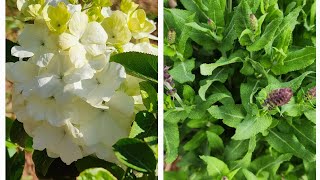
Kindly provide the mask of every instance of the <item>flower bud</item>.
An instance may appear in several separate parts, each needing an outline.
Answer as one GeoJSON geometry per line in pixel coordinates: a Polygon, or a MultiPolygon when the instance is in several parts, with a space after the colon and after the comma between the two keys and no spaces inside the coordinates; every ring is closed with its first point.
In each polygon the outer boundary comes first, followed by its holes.
{"type": "Polygon", "coordinates": [[[250,14],[250,24],[251,30],[256,31],[258,28],[258,23],[257,19],[254,14],[250,14]]]}
{"type": "Polygon", "coordinates": [[[176,37],[176,33],[172,28],[170,31],[169,29],[168,36],[168,43],[170,44],[174,44],[175,42],[176,37]]]}
{"type": "Polygon", "coordinates": [[[176,0],[169,0],[169,2],[168,3],[170,8],[174,8],[178,5],[177,4],[176,0]]]}
{"type": "Polygon", "coordinates": [[[308,99],[311,99],[316,97],[316,87],[314,87],[308,91],[307,96],[308,99]]]}
{"type": "Polygon", "coordinates": [[[274,90],[270,93],[269,92],[268,98],[264,101],[264,105],[268,105],[270,110],[272,108],[277,106],[281,106],[288,103],[293,95],[292,89],[290,88],[282,88],[274,90]]]}
{"type": "Polygon", "coordinates": [[[171,96],[175,96],[173,95],[178,91],[174,88],[172,89],[167,91],[166,94],[171,96]]]}
{"type": "Polygon", "coordinates": [[[210,19],[209,18],[207,22],[208,24],[212,29],[213,30],[217,29],[216,28],[216,24],[210,19]]]}

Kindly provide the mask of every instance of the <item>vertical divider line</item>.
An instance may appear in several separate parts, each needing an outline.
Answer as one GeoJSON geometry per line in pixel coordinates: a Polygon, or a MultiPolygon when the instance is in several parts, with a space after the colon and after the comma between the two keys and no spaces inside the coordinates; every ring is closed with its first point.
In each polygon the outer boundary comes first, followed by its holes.
{"type": "MultiPolygon", "coordinates": [[[[319,122],[320,116],[320,109],[319,107],[320,99],[319,95],[317,95],[316,96],[316,120],[318,121],[316,124],[316,177],[320,177],[320,154],[320,144],[319,140],[320,136],[320,126],[319,122]]],[[[319,52],[320,44],[320,34],[318,26],[320,22],[319,15],[320,9],[320,5],[319,1],[316,1],[316,81],[317,83],[320,79],[319,68],[319,64],[320,50],[319,52]]],[[[320,84],[316,83],[316,90],[317,94],[320,90],[320,84]]]]}
{"type": "Polygon", "coordinates": [[[163,105],[163,96],[164,90],[163,75],[164,59],[163,55],[164,29],[164,17],[163,13],[164,7],[163,2],[162,0],[158,0],[158,178],[159,180],[163,180],[164,172],[164,145],[163,141],[164,133],[164,126],[163,105]]]}
{"type": "Polygon", "coordinates": [[[0,113],[1,117],[0,130],[0,140],[1,138],[0,147],[0,179],[5,179],[6,177],[6,173],[5,168],[6,170],[5,163],[6,165],[5,146],[5,123],[6,125],[5,116],[5,26],[5,5],[6,1],[5,0],[1,0],[0,3],[0,54],[0,62],[1,60],[0,69],[0,89],[1,87],[0,94],[0,113]]]}

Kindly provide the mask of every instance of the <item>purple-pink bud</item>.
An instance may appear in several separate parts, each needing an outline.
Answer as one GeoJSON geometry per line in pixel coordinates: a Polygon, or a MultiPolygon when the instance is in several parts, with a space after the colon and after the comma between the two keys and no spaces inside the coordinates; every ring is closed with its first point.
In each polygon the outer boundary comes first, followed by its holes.
{"type": "Polygon", "coordinates": [[[269,92],[268,98],[265,100],[264,105],[268,105],[270,110],[272,108],[277,106],[281,106],[288,103],[293,95],[292,89],[290,88],[282,88],[274,90],[270,93],[269,92]]]}

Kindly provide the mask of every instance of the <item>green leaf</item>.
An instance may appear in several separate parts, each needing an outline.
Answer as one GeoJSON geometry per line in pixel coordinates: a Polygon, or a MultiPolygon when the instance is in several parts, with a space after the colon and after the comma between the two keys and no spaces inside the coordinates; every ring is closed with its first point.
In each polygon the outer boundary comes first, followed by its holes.
{"type": "Polygon", "coordinates": [[[245,113],[241,105],[235,105],[229,104],[231,105],[217,106],[211,106],[208,110],[208,111],[211,115],[212,116],[217,119],[223,119],[223,123],[229,126],[230,127],[237,127],[245,117],[245,113]]]}
{"type": "Polygon", "coordinates": [[[236,127],[236,131],[234,135],[233,137],[232,135],[232,139],[237,140],[241,140],[248,139],[256,135],[257,134],[262,132],[266,130],[270,126],[272,122],[272,118],[270,116],[266,115],[256,116],[251,116],[250,114],[246,116],[246,118],[236,127]]]}
{"type": "Polygon", "coordinates": [[[291,160],[292,154],[288,153],[290,154],[283,154],[278,157],[274,157],[270,155],[263,156],[256,159],[251,163],[250,167],[255,170],[257,176],[262,172],[264,171],[273,172],[275,175],[279,167],[283,162],[291,160]]]}
{"type": "Polygon", "coordinates": [[[309,120],[315,124],[316,122],[316,110],[314,109],[310,110],[308,110],[304,112],[304,114],[307,118],[309,120]]]}
{"type": "Polygon", "coordinates": [[[25,160],[25,153],[22,151],[16,153],[10,158],[8,155],[8,151],[6,151],[6,179],[9,180],[17,180],[22,178],[23,170],[24,170],[25,160]]]}
{"type": "Polygon", "coordinates": [[[110,61],[116,62],[124,66],[128,74],[147,80],[154,81],[152,82],[157,82],[158,76],[158,72],[157,68],[158,60],[157,56],[136,52],[127,52],[125,53],[121,53],[111,56],[110,61]]]}
{"type": "Polygon", "coordinates": [[[240,37],[241,33],[246,29],[250,29],[250,14],[252,14],[252,13],[251,9],[246,0],[242,1],[241,1],[239,5],[235,8],[234,19],[235,17],[234,27],[238,37],[240,37]]]}
{"type": "Polygon", "coordinates": [[[152,150],[151,149],[144,141],[138,139],[130,138],[125,138],[120,140],[115,144],[113,146],[115,153],[116,156],[120,162],[131,168],[141,172],[150,173],[154,172],[155,171],[157,162],[152,150]]]}
{"type": "Polygon", "coordinates": [[[194,81],[195,77],[195,75],[191,72],[195,66],[195,61],[194,59],[190,59],[182,62],[176,62],[174,65],[174,66],[169,72],[172,76],[174,80],[178,81],[180,83],[190,82],[194,81]]]}
{"type": "Polygon", "coordinates": [[[173,123],[179,123],[177,122],[182,121],[184,120],[188,117],[189,113],[190,112],[182,108],[174,108],[169,110],[164,113],[164,119],[166,122],[173,123]]]}
{"type": "Polygon", "coordinates": [[[179,137],[179,132],[178,125],[175,123],[170,123],[165,121],[164,124],[164,141],[165,145],[166,153],[165,159],[166,163],[171,163],[176,160],[176,159],[178,155],[178,149],[180,140],[179,137]]]}
{"type": "Polygon", "coordinates": [[[211,105],[219,101],[221,101],[227,98],[230,98],[230,96],[224,93],[216,93],[211,95],[210,95],[206,101],[198,100],[197,99],[197,104],[189,115],[190,118],[193,119],[200,119],[204,117],[206,112],[211,105]]]}
{"type": "Polygon", "coordinates": [[[158,98],[157,91],[148,81],[144,81],[139,83],[140,87],[140,92],[143,102],[143,103],[149,112],[157,112],[158,108],[158,98]]]}
{"type": "Polygon", "coordinates": [[[253,45],[247,46],[247,50],[250,51],[258,51],[265,47],[273,38],[277,30],[277,29],[282,21],[282,18],[277,18],[279,19],[274,19],[272,22],[267,25],[265,30],[261,37],[252,44],[253,45]]]}
{"type": "Polygon", "coordinates": [[[234,140],[230,139],[232,140],[227,144],[225,149],[225,153],[224,153],[226,161],[233,161],[238,159],[244,156],[244,155],[247,151],[248,150],[249,140],[234,140]]]}
{"type": "Polygon", "coordinates": [[[253,103],[253,98],[254,94],[258,91],[259,87],[259,81],[253,82],[252,81],[247,83],[242,83],[240,87],[240,93],[242,104],[245,109],[248,113],[252,111],[251,107],[251,103],[253,103]]]}
{"type": "Polygon", "coordinates": [[[202,131],[200,131],[194,135],[191,140],[188,141],[183,147],[184,150],[187,151],[191,151],[199,147],[201,144],[206,138],[206,133],[202,131]]]}
{"type": "Polygon", "coordinates": [[[141,111],[137,113],[135,117],[135,121],[133,123],[130,133],[129,137],[133,138],[134,137],[139,138],[143,138],[153,136],[157,136],[157,120],[152,113],[144,111],[141,111]]]}
{"type": "Polygon", "coordinates": [[[183,97],[184,101],[190,104],[192,104],[195,98],[195,92],[191,86],[187,85],[183,85],[183,97]]]}
{"type": "Polygon", "coordinates": [[[224,20],[225,16],[224,13],[226,6],[226,1],[224,0],[210,0],[208,3],[208,9],[209,9],[207,13],[208,16],[217,26],[224,27],[225,23],[224,20]]]}
{"type": "Polygon", "coordinates": [[[16,143],[20,146],[24,148],[29,151],[33,150],[32,149],[32,138],[25,132],[24,128],[23,123],[19,122],[18,120],[14,120],[12,124],[11,129],[15,129],[11,131],[10,132],[10,138],[11,142],[16,143]]]}
{"type": "Polygon", "coordinates": [[[76,161],[75,164],[76,167],[79,172],[85,171],[86,169],[93,168],[103,168],[107,170],[113,174],[113,175],[119,179],[121,179],[125,173],[124,170],[115,164],[92,156],[87,156],[83,158],[76,161]]]}
{"type": "Polygon", "coordinates": [[[89,169],[84,170],[86,171],[81,172],[79,176],[78,175],[77,180],[102,180],[100,179],[109,180],[117,180],[117,178],[112,175],[108,170],[101,168],[91,168],[89,169]]]}
{"type": "Polygon", "coordinates": [[[164,172],[164,179],[169,179],[167,180],[172,179],[170,180],[188,179],[188,177],[186,173],[185,172],[177,171],[178,172],[174,171],[168,171],[164,172]]]}
{"type": "Polygon", "coordinates": [[[292,71],[296,71],[302,69],[303,69],[314,63],[314,62],[316,58],[316,48],[314,47],[305,47],[305,48],[295,51],[289,52],[287,56],[283,61],[283,64],[279,64],[272,67],[272,72],[276,75],[285,74],[292,71]]]}
{"type": "Polygon", "coordinates": [[[309,162],[314,161],[315,161],[315,154],[312,153],[302,145],[299,141],[294,135],[290,133],[290,134],[280,132],[274,129],[270,129],[269,132],[268,137],[267,135],[266,139],[271,146],[278,151],[282,153],[291,153],[298,157],[303,159],[309,162]]]}
{"type": "Polygon", "coordinates": [[[46,176],[47,172],[48,172],[49,168],[55,159],[47,156],[46,150],[41,151],[35,150],[33,153],[32,158],[35,165],[36,171],[41,173],[44,176],[46,176]]]}
{"type": "Polygon", "coordinates": [[[229,169],[227,165],[222,161],[217,158],[210,156],[200,156],[200,157],[207,165],[207,171],[210,176],[216,177],[220,177],[229,173],[229,169]]]}
{"type": "Polygon", "coordinates": [[[208,131],[206,131],[207,139],[209,143],[209,146],[214,150],[219,149],[223,149],[224,147],[223,141],[216,133],[208,131]]]}
{"type": "Polygon", "coordinates": [[[200,65],[200,70],[201,74],[206,76],[211,75],[212,75],[213,71],[218,67],[223,66],[234,63],[239,62],[241,62],[241,58],[238,57],[230,58],[229,59],[224,57],[222,57],[214,63],[208,64],[204,63],[200,65]]]}
{"type": "Polygon", "coordinates": [[[200,81],[200,88],[198,93],[202,100],[206,100],[206,93],[208,89],[213,83],[217,81],[223,83],[227,80],[229,72],[229,70],[225,68],[218,68],[214,70],[214,71],[210,77],[200,81]]]}
{"type": "Polygon", "coordinates": [[[253,180],[258,179],[253,173],[246,169],[242,169],[242,171],[244,175],[247,180],[253,180]]]}

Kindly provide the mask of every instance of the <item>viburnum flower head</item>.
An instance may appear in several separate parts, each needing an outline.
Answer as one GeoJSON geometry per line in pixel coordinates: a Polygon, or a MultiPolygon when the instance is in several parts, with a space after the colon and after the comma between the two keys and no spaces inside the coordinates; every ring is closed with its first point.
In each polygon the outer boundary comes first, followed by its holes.
{"type": "Polygon", "coordinates": [[[11,50],[13,56],[19,57],[20,61],[6,64],[6,79],[13,83],[13,109],[18,121],[22,122],[25,130],[33,139],[33,148],[37,150],[46,150],[49,157],[56,158],[60,157],[62,161],[68,164],[89,155],[94,155],[107,161],[117,162],[112,147],[119,139],[128,137],[136,109],[145,110],[140,93],[139,84],[143,80],[126,74],[125,69],[121,64],[109,61],[111,55],[122,52],[136,51],[151,54],[157,54],[157,48],[149,43],[149,35],[155,28],[154,23],[146,18],[144,10],[137,9],[138,5],[130,0],[123,0],[121,11],[113,11],[108,7],[112,1],[94,1],[96,10],[83,10],[80,4],[70,2],[66,0],[18,0],[17,4],[23,18],[34,21],[26,24],[18,38],[18,46],[14,46],[11,50]],[[100,9],[102,15],[95,19],[93,12],[100,9]],[[140,23],[134,26],[134,22],[140,23]]]}

